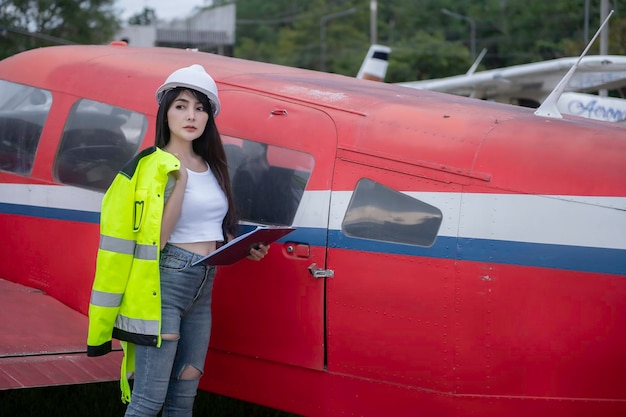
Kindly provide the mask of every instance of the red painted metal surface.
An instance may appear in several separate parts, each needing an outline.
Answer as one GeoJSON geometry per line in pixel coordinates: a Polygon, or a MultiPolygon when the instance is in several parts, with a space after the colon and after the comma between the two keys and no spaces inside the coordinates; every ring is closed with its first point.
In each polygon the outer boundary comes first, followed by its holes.
{"type": "Polygon", "coordinates": [[[9,389],[58,385],[78,384],[102,381],[110,381],[118,379],[121,354],[117,345],[117,351],[99,358],[87,358],[86,351],[87,318],[39,290],[27,287],[4,280],[0,280],[0,330],[3,339],[0,345],[0,389],[9,389]]]}
{"type": "Polygon", "coordinates": [[[97,224],[64,221],[25,216],[10,216],[0,216],[0,230],[11,230],[0,243],[0,248],[9,262],[2,268],[2,278],[7,280],[38,289],[84,315],[87,313],[92,282],[95,271],[95,254],[97,250],[99,237],[97,224]],[[37,244],[29,240],[28,236],[42,236],[37,244]],[[75,236],[81,236],[80,246],[76,244],[75,236]],[[72,257],[70,262],[66,256],[72,257]]]}
{"type": "Polygon", "coordinates": [[[526,397],[503,395],[478,395],[436,391],[408,385],[386,382],[376,378],[365,378],[343,373],[315,371],[268,361],[212,350],[207,357],[206,369],[211,371],[201,380],[201,388],[272,407],[309,417],[360,416],[384,416],[405,417],[428,416],[485,417],[526,417],[530,416],[563,417],[623,417],[626,413],[626,403],[616,400],[591,400],[586,398],[526,397]]]}
{"type": "MultiPolygon", "coordinates": [[[[464,227],[479,219],[494,231],[510,224],[490,216],[498,206],[481,207],[467,215],[460,200],[473,194],[530,195],[625,197],[626,148],[625,127],[587,121],[540,119],[529,110],[425,92],[417,92],[335,76],[176,50],[93,47],[66,47],[33,51],[40,65],[28,66],[30,54],[1,63],[0,69],[21,83],[36,85],[54,91],[53,107],[30,178],[0,172],[0,183],[54,185],[51,168],[64,122],[73,101],[83,96],[146,113],[150,126],[143,146],[152,144],[155,110],[153,91],[172,69],[200,61],[217,80],[224,109],[218,121],[221,132],[232,140],[249,139],[312,154],[316,163],[305,192],[314,212],[302,226],[318,239],[315,244],[299,242],[296,252],[276,243],[261,270],[250,261],[222,269],[215,280],[213,336],[201,388],[309,416],[466,416],[495,417],[558,416],[621,417],[626,415],[626,361],[621,359],[626,343],[622,323],[626,322],[626,287],[623,272],[603,273],[492,262],[491,240],[478,261],[463,258],[474,237],[461,236],[464,227]],[[452,202],[442,202],[445,219],[456,225],[439,254],[402,254],[340,246],[340,220],[331,216],[333,198],[346,196],[364,176],[402,192],[447,194],[452,202]],[[306,269],[311,263],[335,271],[335,278],[314,281],[306,269]],[[97,83],[88,77],[67,77],[68,72],[96,77],[97,83]]],[[[86,313],[98,239],[97,223],[4,213],[0,217],[0,230],[8,231],[0,242],[2,277],[46,292],[11,296],[2,320],[27,320],[2,332],[12,334],[6,359],[10,380],[41,384],[70,383],[84,377],[79,369],[97,378],[118,379],[119,356],[108,355],[102,368],[84,357],[86,313]],[[55,331],[43,349],[34,329],[55,331]],[[61,373],[58,363],[69,364],[69,375],[49,377],[61,373]],[[25,348],[21,350],[16,328],[21,330],[25,348]]],[[[542,239],[513,236],[520,243],[538,246],[542,239]]],[[[624,220],[607,207],[620,226],[624,220]]]]}
{"type": "MultiPolygon", "coordinates": [[[[324,264],[326,253],[324,247],[316,246],[307,251],[292,253],[285,250],[289,243],[272,243],[269,256],[263,260],[263,268],[254,262],[244,261],[218,271],[214,287],[213,309],[215,318],[212,330],[211,347],[226,351],[319,370],[324,369],[324,281],[312,279],[307,268],[311,263],[324,264]],[[271,302],[280,298],[280,303],[271,302]]],[[[315,166],[308,183],[321,187],[329,187],[336,146],[336,131],[331,119],[319,109],[274,98],[227,89],[219,94],[224,107],[238,110],[220,113],[220,126],[229,126],[228,137],[253,139],[261,142],[298,150],[314,159],[315,166]],[[310,141],[306,135],[302,135],[302,125],[310,123],[316,126],[317,141],[310,141]],[[273,114],[276,108],[282,109],[285,113],[273,114]]]]}

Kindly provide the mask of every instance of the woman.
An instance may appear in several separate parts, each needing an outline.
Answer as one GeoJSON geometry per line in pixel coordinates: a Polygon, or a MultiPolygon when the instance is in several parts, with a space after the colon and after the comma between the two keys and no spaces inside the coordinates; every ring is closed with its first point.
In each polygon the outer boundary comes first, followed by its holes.
{"type": "MultiPolygon", "coordinates": [[[[194,262],[215,250],[219,242],[230,240],[235,235],[237,225],[224,149],[215,122],[220,106],[216,84],[199,64],[174,71],[157,91],[158,110],[155,147],[144,150],[119,173],[103,199],[101,223],[101,241],[90,308],[90,330],[88,338],[88,354],[93,356],[110,351],[110,335],[122,341],[124,349],[123,375],[134,370],[134,383],[131,400],[127,378],[122,378],[123,401],[130,401],[125,416],[155,416],[163,408],[162,416],[191,416],[199,380],[202,374],[209,341],[211,325],[211,297],[215,268],[202,263],[192,266],[194,262]],[[158,237],[160,257],[151,256],[151,252],[158,237]],[[129,212],[128,200],[132,200],[132,216],[119,215],[129,212]]],[[[261,260],[270,247],[263,245],[258,249],[251,249],[248,259],[261,260]]]]}

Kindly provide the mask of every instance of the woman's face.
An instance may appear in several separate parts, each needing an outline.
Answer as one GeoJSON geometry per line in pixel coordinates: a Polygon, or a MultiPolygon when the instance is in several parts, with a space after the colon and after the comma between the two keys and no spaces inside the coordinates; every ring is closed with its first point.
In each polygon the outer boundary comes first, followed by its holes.
{"type": "Polygon", "coordinates": [[[190,90],[183,90],[172,103],[167,112],[167,120],[170,131],[170,140],[179,140],[191,142],[201,136],[203,133],[209,118],[208,112],[212,109],[205,109],[203,105],[190,90]]]}

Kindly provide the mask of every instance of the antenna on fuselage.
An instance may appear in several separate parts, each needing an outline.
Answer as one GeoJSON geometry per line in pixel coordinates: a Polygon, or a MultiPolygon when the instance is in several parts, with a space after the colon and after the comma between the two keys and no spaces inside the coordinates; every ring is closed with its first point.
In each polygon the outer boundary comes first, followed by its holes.
{"type": "Polygon", "coordinates": [[[544,117],[557,118],[562,118],[562,116],[558,109],[557,105],[558,101],[569,81],[578,67],[582,59],[586,54],[614,12],[612,9],[608,15],[602,23],[592,39],[588,44],[575,64],[570,69],[557,85],[554,89],[534,113],[535,115],[544,117]]]}
{"type": "MultiPolygon", "coordinates": [[[[478,67],[481,61],[487,52],[487,48],[483,48],[481,52],[465,75],[469,76],[474,74],[474,73],[478,67]]],[[[472,91],[469,97],[473,98],[477,98],[476,95],[477,95],[477,91],[476,89],[472,89],[472,91]]]]}
{"type": "Polygon", "coordinates": [[[487,48],[483,48],[481,52],[465,75],[470,75],[474,74],[475,71],[483,58],[487,52],[487,48]]]}

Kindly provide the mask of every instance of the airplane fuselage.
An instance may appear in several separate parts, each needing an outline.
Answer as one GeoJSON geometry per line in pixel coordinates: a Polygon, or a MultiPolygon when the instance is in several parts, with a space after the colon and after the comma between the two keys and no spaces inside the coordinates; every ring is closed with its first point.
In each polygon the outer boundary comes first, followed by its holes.
{"type": "Polygon", "coordinates": [[[40,289],[86,315],[99,239],[99,213],[102,194],[114,174],[135,152],[153,144],[157,106],[153,93],[171,70],[195,63],[202,64],[218,83],[222,110],[216,121],[223,137],[243,227],[251,223],[294,225],[298,229],[272,245],[269,256],[260,263],[246,261],[220,268],[214,286],[212,339],[200,388],[308,416],[360,415],[427,416],[618,416],[626,414],[626,331],[626,132],[623,126],[575,118],[551,119],[535,116],[531,109],[195,52],[162,48],[137,48],[118,46],[57,46],[26,52],[0,61],[0,134],[0,278],[40,289]]]}

